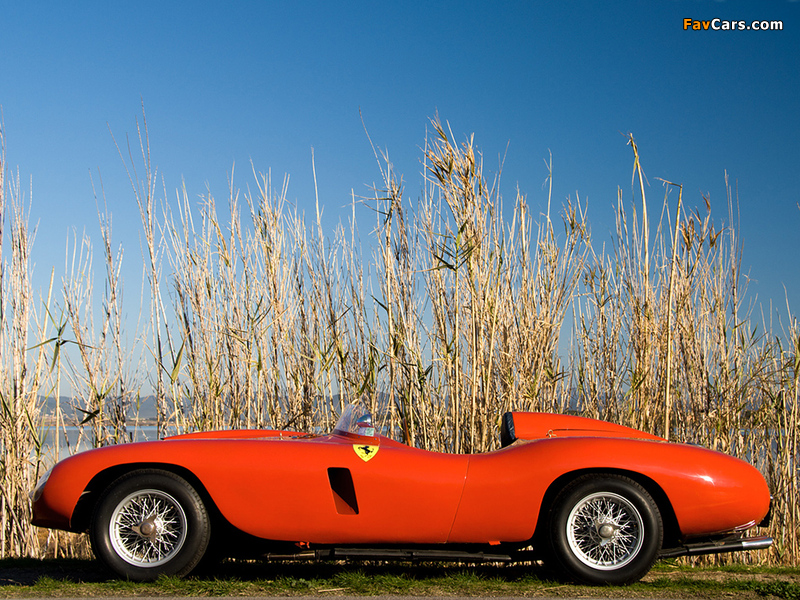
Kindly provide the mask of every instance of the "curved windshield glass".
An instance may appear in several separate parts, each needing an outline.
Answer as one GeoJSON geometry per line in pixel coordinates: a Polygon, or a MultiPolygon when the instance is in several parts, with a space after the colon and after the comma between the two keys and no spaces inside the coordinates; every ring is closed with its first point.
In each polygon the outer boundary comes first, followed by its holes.
{"type": "Polygon", "coordinates": [[[353,434],[367,436],[375,436],[375,429],[373,425],[372,416],[370,412],[359,403],[353,403],[346,406],[338,420],[334,428],[334,433],[353,434]]]}

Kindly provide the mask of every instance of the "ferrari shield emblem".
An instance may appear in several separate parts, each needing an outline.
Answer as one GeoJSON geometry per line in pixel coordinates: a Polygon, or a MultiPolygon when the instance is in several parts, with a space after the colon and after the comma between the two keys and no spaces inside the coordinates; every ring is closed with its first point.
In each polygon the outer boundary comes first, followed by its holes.
{"type": "Polygon", "coordinates": [[[353,447],[355,452],[362,460],[366,462],[372,459],[377,453],[379,449],[379,446],[371,445],[362,445],[354,444],[353,447]]]}

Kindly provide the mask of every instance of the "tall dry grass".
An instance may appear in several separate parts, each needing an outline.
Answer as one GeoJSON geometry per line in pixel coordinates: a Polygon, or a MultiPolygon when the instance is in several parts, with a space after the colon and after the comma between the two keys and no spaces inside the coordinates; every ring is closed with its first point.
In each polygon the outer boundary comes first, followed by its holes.
{"type": "Polygon", "coordinates": [[[635,142],[630,138],[635,157],[635,201],[626,207],[620,191],[613,252],[594,252],[583,281],[584,300],[576,300],[576,380],[581,409],[587,414],[641,428],[677,441],[688,441],[742,457],[756,464],[766,476],[775,497],[775,516],[770,532],[777,542],[769,557],[782,562],[796,562],[796,483],[797,381],[795,375],[799,342],[796,318],[789,312],[789,327],[779,336],[755,317],[746,292],[747,277],[742,273],[742,247],[735,230],[737,201],[727,184],[727,225],[720,227],[712,221],[710,200],[704,197],[704,210],[684,211],[682,188],[667,181],[656,231],[648,246],[645,186],[635,142]]]}
{"type": "Polygon", "coordinates": [[[5,142],[3,127],[0,122],[0,363],[2,370],[0,382],[0,472],[3,484],[0,490],[0,557],[38,554],[38,539],[30,524],[31,510],[28,494],[42,468],[43,439],[40,434],[41,404],[39,393],[44,387],[45,359],[43,348],[30,348],[32,338],[43,339],[46,334],[46,322],[40,322],[33,310],[34,294],[31,284],[31,251],[34,235],[29,226],[19,174],[6,181],[5,142]],[[2,256],[6,223],[11,227],[7,241],[11,253],[10,260],[2,256]]]}
{"type": "MultiPolygon", "coordinates": [[[[20,455],[3,454],[3,553],[13,556],[46,551],[28,524],[27,493],[40,466],[41,395],[59,397],[63,380],[73,391],[71,405],[55,416],[57,424],[80,426],[90,446],[130,440],[138,400],[151,389],[156,399],[158,433],[238,427],[313,430],[329,428],[345,402],[359,398],[385,413],[384,431],[407,444],[432,450],[471,453],[497,448],[499,416],[506,410],[576,411],[736,454],[760,466],[775,493],[774,550],[757,557],[787,564],[797,560],[797,418],[800,336],[792,311],[777,325],[756,318],[742,269],[742,246],[736,234],[736,198],[729,194],[724,226],[712,220],[710,200],[686,199],[680,186],[667,182],[657,209],[647,204],[649,189],[634,138],[632,193],[616,197],[616,232],[607,244],[591,235],[585,205],[578,197],[566,200],[554,216],[550,191],[542,215],[520,191],[505,207],[499,177],[488,177],[472,137],[458,143],[448,126],[434,118],[422,155],[424,193],[410,202],[390,161],[376,151],[382,179],[370,197],[352,199],[347,221],[326,232],[319,197],[312,214],[304,214],[290,201],[289,178],[253,171],[250,185],[238,188],[233,173],[222,201],[209,190],[198,202],[181,188],[171,200],[151,163],[145,120],[121,153],[141,215],[144,263],[144,325],[127,339],[121,272],[122,250],[112,244],[110,214],[100,209],[100,250],[96,253],[88,236],[73,237],[63,280],[38,312],[30,309],[30,237],[12,217],[12,260],[2,270],[3,450],[23,439],[20,455]],[[371,218],[369,238],[362,240],[358,225],[371,218]],[[103,271],[96,275],[93,259],[102,256],[103,271]],[[102,278],[102,294],[95,293],[95,278],[102,278]]],[[[13,206],[20,205],[19,185],[5,185],[13,206]]]]}

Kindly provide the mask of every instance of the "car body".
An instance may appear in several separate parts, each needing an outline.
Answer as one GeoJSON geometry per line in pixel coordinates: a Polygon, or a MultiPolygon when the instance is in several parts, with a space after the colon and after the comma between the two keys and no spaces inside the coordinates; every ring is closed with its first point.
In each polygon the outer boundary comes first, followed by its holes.
{"type": "Polygon", "coordinates": [[[156,441],[110,446],[77,454],[56,464],[32,492],[34,525],[79,532],[88,531],[95,555],[119,575],[136,580],[151,580],[162,574],[185,575],[195,567],[211,547],[226,554],[247,547],[263,554],[290,556],[312,552],[319,558],[386,558],[475,561],[484,560],[512,561],[539,558],[567,577],[590,583],[627,583],[641,578],[659,556],[764,548],[771,544],[769,537],[742,537],[745,531],[763,522],[770,509],[770,493],[761,472],[742,460],[693,445],[669,443],[657,436],[606,422],[570,415],[512,412],[502,416],[501,449],[481,454],[464,455],[424,451],[376,434],[369,414],[355,404],[347,406],[332,433],[320,435],[268,430],[217,431],[185,434],[156,441]]]}

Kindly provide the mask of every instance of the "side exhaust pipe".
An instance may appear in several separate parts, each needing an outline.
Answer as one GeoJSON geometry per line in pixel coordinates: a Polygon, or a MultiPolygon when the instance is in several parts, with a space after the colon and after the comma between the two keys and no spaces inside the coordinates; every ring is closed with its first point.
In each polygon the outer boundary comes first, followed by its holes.
{"type": "Polygon", "coordinates": [[[717,541],[688,544],[683,545],[676,548],[663,549],[659,554],[659,558],[673,558],[683,556],[691,556],[707,554],[715,554],[731,552],[756,550],[769,548],[773,542],[773,538],[766,536],[755,536],[755,537],[732,539],[722,539],[717,541]]]}

